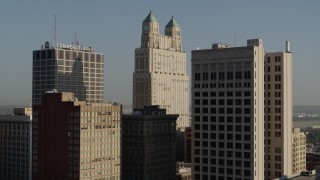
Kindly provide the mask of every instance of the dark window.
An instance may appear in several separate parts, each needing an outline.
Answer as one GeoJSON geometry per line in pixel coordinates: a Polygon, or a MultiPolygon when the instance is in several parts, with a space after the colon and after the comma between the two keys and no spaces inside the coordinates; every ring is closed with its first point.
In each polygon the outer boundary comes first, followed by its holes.
{"type": "Polygon", "coordinates": [[[249,71],[244,71],[244,79],[251,79],[251,72],[249,71]]]}
{"type": "Polygon", "coordinates": [[[227,105],[233,105],[233,100],[231,99],[227,99],[227,105]]]}
{"type": "Polygon", "coordinates": [[[232,80],[233,78],[233,72],[227,72],[227,80],[232,80]]]}
{"type": "Polygon", "coordinates": [[[210,101],[210,105],[216,105],[216,99],[211,99],[210,101]]]}
{"type": "Polygon", "coordinates": [[[213,97],[217,96],[216,95],[216,92],[210,92],[210,96],[213,97]]]}
{"type": "Polygon", "coordinates": [[[195,99],[195,105],[200,105],[200,99],[195,99]]]}
{"type": "Polygon", "coordinates": [[[244,96],[250,96],[250,91],[244,91],[244,96]]]}
{"type": "Polygon", "coordinates": [[[249,143],[245,143],[244,145],[244,149],[250,149],[251,145],[249,143]]]}
{"type": "Polygon", "coordinates": [[[225,73],[223,72],[219,72],[219,80],[224,80],[225,78],[225,73]]]}
{"type": "Polygon", "coordinates": [[[224,99],[219,99],[219,105],[224,105],[224,99]]]}
{"type": "MultiPolygon", "coordinates": [[[[215,148],[216,146],[216,142],[211,141],[210,143],[210,147],[211,147],[215,148]]],[[[216,154],[212,154],[212,150],[211,153],[211,155],[214,155],[216,154]]],[[[214,136],[216,135],[215,133],[214,136]]],[[[212,137],[212,133],[211,136],[212,137]]],[[[213,138],[211,138],[211,139],[212,139],[213,138]]]]}
{"type": "Polygon", "coordinates": [[[202,96],[204,97],[208,97],[208,92],[202,92],[202,96]]]}
{"type": "Polygon", "coordinates": [[[208,80],[208,73],[204,73],[202,74],[203,76],[203,80],[208,80]]]}
{"type": "Polygon", "coordinates": [[[216,72],[212,72],[211,75],[211,80],[216,80],[216,72]]]}
{"type": "Polygon", "coordinates": [[[251,112],[250,113],[251,109],[249,108],[244,108],[244,114],[250,114],[251,112]]]}
{"type": "Polygon", "coordinates": [[[235,94],[236,97],[241,97],[242,96],[241,93],[242,95],[241,91],[236,91],[235,94]]]}
{"type": "Polygon", "coordinates": [[[195,73],[195,80],[201,80],[201,77],[200,73],[195,73]]]}
{"type": "Polygon", "coordinates": [[[228,114],[232,114],[233,112],[233,108],[227,108],[227,112],[228,114]]]}
{"type": "Polygon", "coordinates": [[[219,97],[224,97],[224,92],[219,92],[219,97]]]}
{"type": "Polygon", "coordinates": [[[208,105],[208,99],[203,99],[202,101],[202,105],[208,105]]]}
{"type": "Polygon", "coordinates": [[[195,92],[195,97],[200,97],[200,92],[195,92]]]}
{"type": "Polygon", "coordinates": [[[214,125],[210,125],[210,129],[212,130],[216,130],[216,125],[212,124],[214,125]]]}
{"type": "Polygon", "coordinates": [[[205,139],[208,139],[208,133],[202,133],[202,137],[205,139]]]}
{"type": "Polygon", "coordinates": [[[242,79],[242,72],[241,71],[237,71],[236,74],[236,79],[238,80],[242,79]]]}
{"type": "Polygon", "coordinates": [[[245,99],[244,101],[244,105],[251,105],[250,100],[251,99],[245,99]]]}

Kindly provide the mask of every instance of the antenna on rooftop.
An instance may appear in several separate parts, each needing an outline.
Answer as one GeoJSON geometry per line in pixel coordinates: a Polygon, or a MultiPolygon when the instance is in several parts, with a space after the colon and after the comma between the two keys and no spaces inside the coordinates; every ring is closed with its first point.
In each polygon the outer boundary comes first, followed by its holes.
{"type": "Polygon", "coordinates": [[[56,13],[55,15],[54,28],[54,47],[56,44],[56,33],[57,35],[56,26],[56,13]]]}

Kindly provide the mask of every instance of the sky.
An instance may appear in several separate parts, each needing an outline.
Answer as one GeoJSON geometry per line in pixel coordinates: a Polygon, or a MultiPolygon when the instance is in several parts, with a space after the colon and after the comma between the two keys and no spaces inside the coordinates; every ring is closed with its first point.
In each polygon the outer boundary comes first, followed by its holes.
{"type": "Polygon", "coordinates": [[[320,60],[319,56],[320,48],[320,0],[314,0],[307,1],[291,0],[276,1],[230,0],[221,1],[207,0],[196,1],[190,0],[176,1],[172,0],[150,1],[137,0],[133,1],[112,0],[108,1],[96,0],[87,1],[81,0],[66,1],[60,0],[51,1],[35,0],[28,1],[6,0],[1,2],[0,13],[0,105],[28,105],[32,95],[32,51],[40,49],[41,45],[53,38],[54,18],[56,14],[56,38],[59,43],[71,44],[75,37],[75,31],[81,44],[93,47],[95,51],[105,54],[105,101],[118,102],[125,105],[132,105],[132,77],[134,69],[134,49],[140,47],[140,42],[142,22],[151,9],[159,22],[162,35],[165,27],[173,15],[181,27],[182,31],[183,50],[187,53],[188,71],[190,75],[191,56],[190,52],[198,47],[202,49],[209,49],[212,43],[220,42],[230,44],[234,46],[246,46],[246,39],[261,38],[266,52],[274,52],[285,51],[285,41],[289,40],[291,44],[291,49],[293,56],[293,105],[320,105],[320,60]]]}

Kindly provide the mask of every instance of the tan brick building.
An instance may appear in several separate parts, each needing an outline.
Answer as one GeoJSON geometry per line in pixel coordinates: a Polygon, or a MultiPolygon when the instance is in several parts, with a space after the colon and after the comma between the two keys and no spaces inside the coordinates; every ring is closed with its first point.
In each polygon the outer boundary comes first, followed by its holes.
{"type": "Polygon", "coordinates": [[[42,105],[33,106],[33,164],[32,162],[33,179],[37,180],[48,179],[120,179],[120,128],[121,106],[116,104],[91,103],[83,101],[77,101],[73,93],[67,93],[47,92],[42,98],[42,105]]]}

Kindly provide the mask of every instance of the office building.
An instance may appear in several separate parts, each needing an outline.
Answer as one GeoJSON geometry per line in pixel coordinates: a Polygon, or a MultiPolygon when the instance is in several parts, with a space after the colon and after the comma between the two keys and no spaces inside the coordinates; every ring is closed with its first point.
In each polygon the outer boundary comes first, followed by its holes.
{"type": "Polygon", "coordinates": [[[11,180],[31,180],[31,153],[32,129],[31,116],[29,115],[31,108],[18,108],[22,111],[13,111],[19,113],[15,114],[5,115],[0,115],[0,179],[11,180]],[[27,114],[21,112],[27,112],[27,114]]]}
{"type": "Polygon", "coordinates": [[[243,47],[230,47],[224,44],[214,44],[211,49],[197,50],[192,50],[192,149],[192,174],[194,180],[204,180],[208,179],[213,180],[227,179],[244,180],[260,180],[264,179],[264,59],[265,55],[263,45],[261,39],[252,39],[247,41],[247,46],[243,47]]]}
{"type": "Polygon", "coordinates": [[[73,92],[79,101],[85,101],[99,103],[103,102],[104,74],[104,54],[94,52],[92,48],[86,48],[75,45],[70,45],[58,44],[54,47],[50,46],[50,42],[46,42],[44,46],[42,46],[40,50],[33,50],[33,69],[32,104],[36,105],[40,103],[42,94],[49,90],[55,89],[59,91],[73,92]]]}
{"type": "Polygon", "coordinates": [[[176,121],[179,115],[172,115],[166,114],[166,110],[154,105],[155,106],[147,106],[143,109],[135,109],[132,115],[123,115],[122,128],[122,149],[121,153],[122,157],[121,166],[121,178],[125,180],[129,179],[150,180],[148,179],[167,180],[176,180],[176,121]]]}
{"type": "Polygon", "coordinates": [[[161,35],[159,32],[159,24],[151,10],[149,14],[142,23],[141,46],[135,50],[135,65],[133,77],[133,109],[144,108],[145,105],[160,105],[161,108],[165,108],[168,114],[178,114],[177,127],[183,131],[185,127],[190,127],[189,110],[189,82],[186,70],[186,53],[182,51],[182,47],[181,28],[177,22],[173,17],[165,27],[165,35],[161,35]]]}
{"type": "Polygon", "coordinates": [[[121,106],[114,103],[102,104],[104,103],[92,103],[84,101],[79,101],[75,98],[73,93],[58,93],[55,90],[49,91],[43,95],[41,105],[33,106],[33,159],[32,168],[34,180],[53,179],[120,179],[120,128],[121,106]]]}
{"type": "Polygon", "coordinates": [[[306,170],[306,136],[303,131],[302,133],[299,128],[293,128],[292,135],[292,174],[300,174],[301,172],[306,170]]]}
{"type": "Polygon", "coordinates": [[[285,52],[273,52],[265,54],[265,62],[264,66],[265,76],[265,145],[265,179],[273,179],[292,174],[292,102],[292,55],[289,48],[289,42],[287,42],[287,48],[285,52]]]}

